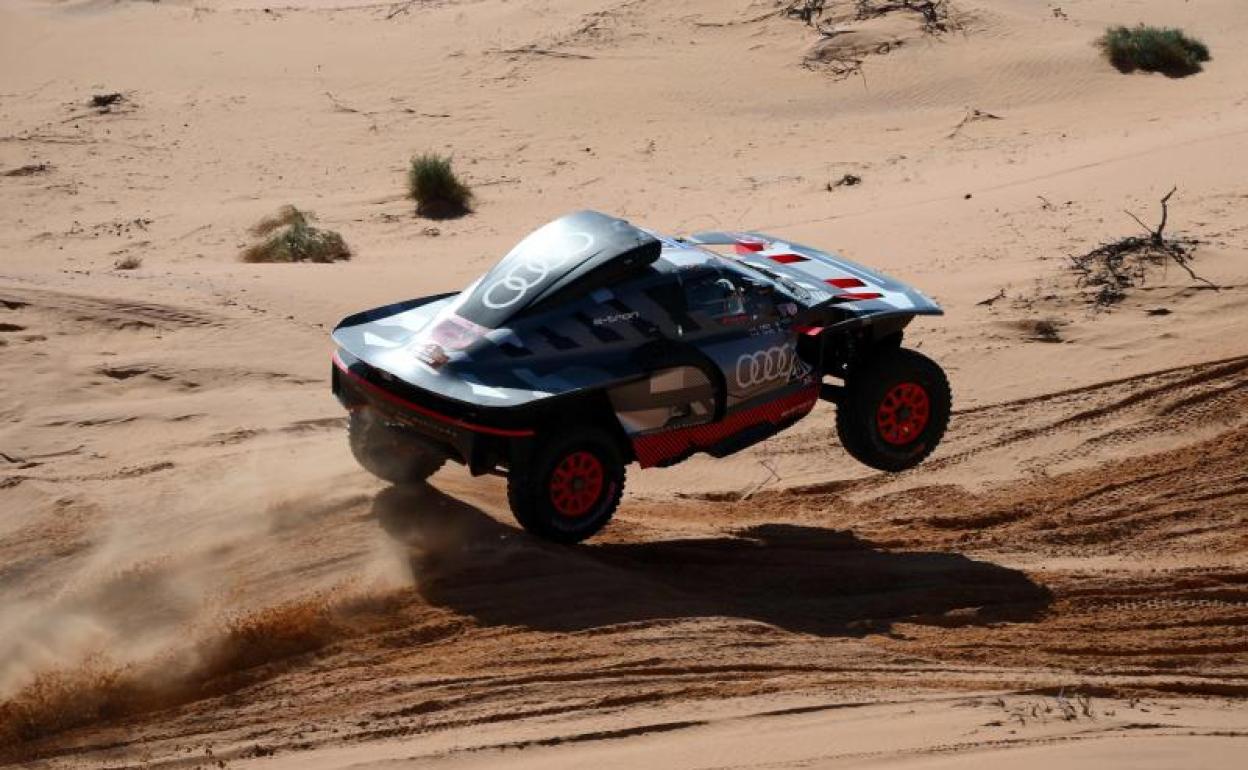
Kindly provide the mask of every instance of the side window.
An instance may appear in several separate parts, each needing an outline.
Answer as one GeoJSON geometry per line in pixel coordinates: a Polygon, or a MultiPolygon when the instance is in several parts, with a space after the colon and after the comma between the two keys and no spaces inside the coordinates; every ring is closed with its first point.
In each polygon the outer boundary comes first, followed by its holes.
{"type": "Polygon", "coordinates": [[[687,308],[690,315],[699,314],[720,325],[748,325],[762,321],[774,320],[776,313],[774,303],[764,288],[741,276],[715,270],[699,273],[683,283],[687,308]]]}
{"type": "Polygon", "coordinates": [[[769,287],[749,280],[738,278],[737,280],[742,283],[745,311],[754,322],[775,321],[779,315],[775,304],[774,295],[769,287]]]}

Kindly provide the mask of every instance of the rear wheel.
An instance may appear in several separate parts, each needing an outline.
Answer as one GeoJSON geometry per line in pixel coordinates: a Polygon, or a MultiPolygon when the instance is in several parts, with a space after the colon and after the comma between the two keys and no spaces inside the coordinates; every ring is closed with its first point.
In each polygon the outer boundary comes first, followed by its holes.
{"type": "Polygon", "coordinates": [[[437,446],[418,435],[397,425],[389,424],[370,408],[356,410],[351,413],[348,427],[351,450],[359,464],[376,476],[393,484],[412,484],[422,482],[443,466],[448,458],[437,446]]]}
{"type": "Polygon", "coordinates": [[[577,543],[594,535],[608,523],[619,504],[625,480],[624,461],[613,437],[605,431],[593,428],[575,428],[550,437],[530,460],[513,468],[508,481],[509,504],[518,522],[528,531],[547,540],[563,543],[577,543]]]}
{"type": "Polygon", "coordinates": [[[912,350],[894,349],[876,354],[851,373],[837,411],[837,427],[842,446],[857,460],[879,470],[898,472],[915,466],[928,456],[943,437],[951,410],[951,390],[943,370],[932,360],[912,350]]]}

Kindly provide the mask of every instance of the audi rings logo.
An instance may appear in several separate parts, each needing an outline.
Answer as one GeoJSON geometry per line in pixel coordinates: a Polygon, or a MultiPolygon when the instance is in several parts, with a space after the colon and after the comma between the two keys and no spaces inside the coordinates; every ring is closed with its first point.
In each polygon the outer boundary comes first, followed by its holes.
{"type": "Polygon", "coordinates": [[[748,388],[778,379],[789,377],[797,360],[795,348],[791,346],[779,346],[749,354],[744,354],[738,357],[735,370],[736,383],[742,388],[748,388]]]}
{"type": "Polygon", "coordinates": [[[585,253],[593,244],[593,236],[584,232],[568,232],[552,237],[541,237],[522,243],[514,254],[514,263],[503,276],[491,282],[481,295],[481,302],[488,308],[497,310],[512,306],[524,298],[530,289],[540,284],[558,266],[585,253]]]}

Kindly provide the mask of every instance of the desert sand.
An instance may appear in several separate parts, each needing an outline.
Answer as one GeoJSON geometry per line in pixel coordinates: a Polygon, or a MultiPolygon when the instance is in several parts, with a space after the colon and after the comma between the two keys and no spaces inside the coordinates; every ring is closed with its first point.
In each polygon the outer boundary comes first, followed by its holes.
{"type": "Polygon", "coordinates": [[[936,30],[907,8],[860,21],[851,0],[825,2],[826,39],[774,0],[282,0],[12,0],[0,6],[0,683],[0,760],[21,767],[901,767],[1241,768],[1248,753],[1248,73],[1248,16],[1239,0],[949,0],[936,30]],[[328,383],[332,325],[363,307],[463,287],[537,224],[578,208],[596,208],[669,233],[753,228],[839,251],[924,289],[948,315],[915,321],[906,338],[949,370],[956,405],[947,440],[921,468],[892,477],[858,466],[837,444],[830,403],[786,433],[724,461],[698,457],[671,469],[631,473],[624,503],[607,532],[579,547],[552,547],[519,532],[507,512],[503,482],[447,467],[423,490],[389,489],[354,464],[328,383]],[[1069,258],[1141,229],[1124,210],[1153,225],[1172,186],[1167,233],[1197,239],[1192,278],[1175,264],[1156,266],[1112,308],[1096,308],[1069,258]],[[1092,44],[1108,24],[1176,24],[1208,43],[1214,59],[1189,78],[1116,71],[1092,44]],[[286,203],[310,210],[349,241],[355,258],[334,264],[242,264],[247,227],[286,203]],[[448,153],[479,199],[474,214],[443,222],[417,218],[403,188],[408,158],[427,149],[448,153]]]}

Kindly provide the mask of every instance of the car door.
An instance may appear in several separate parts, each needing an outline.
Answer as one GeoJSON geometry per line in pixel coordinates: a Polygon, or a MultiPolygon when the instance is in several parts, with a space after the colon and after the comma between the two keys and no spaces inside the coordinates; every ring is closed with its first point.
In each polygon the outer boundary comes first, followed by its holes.
{"type": "Polygon", "coordinates": [[[688,317],[692,322],[682,329],[682,339],[694,345],[714,362],[723,375],[728,411],[741,404],[761,399],[772,391],[781,389],[791,381],[796,363],[796,348],[787,324],[783,320],[769,286],[753,279],[743,273],[719,267],[710,267],[691,273],[682,281],[688,317]]]}

